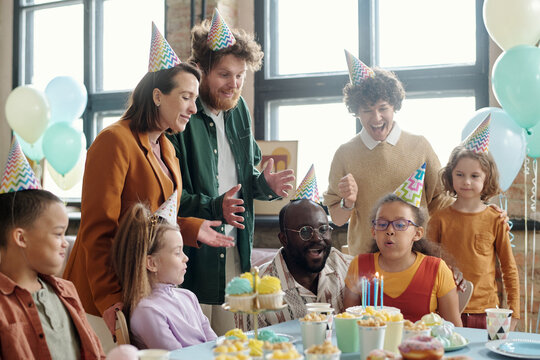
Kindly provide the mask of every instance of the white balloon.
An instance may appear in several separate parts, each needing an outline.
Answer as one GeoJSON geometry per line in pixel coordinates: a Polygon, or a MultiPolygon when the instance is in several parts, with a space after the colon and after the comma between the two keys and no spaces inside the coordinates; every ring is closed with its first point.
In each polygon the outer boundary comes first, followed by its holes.
{"type": "Polygon", "coordinates": [[[493,40],[501,49],[506,50],[518,45],[535,45],[540,39],[540,0],[485,0],[483,6],[483,17],[486,28],[489,34],[493,40]]]}
{"type": "Polygon", "coordinates": [[[46,129],[50,118],[50,110],[49,105],[44,93],[30,86],[24,85],[16,88],[11,91],[6,101],[5,108],[6,119],[11,128],[23,139],[28,143],[33,144],[40,138],[46,129]]]}

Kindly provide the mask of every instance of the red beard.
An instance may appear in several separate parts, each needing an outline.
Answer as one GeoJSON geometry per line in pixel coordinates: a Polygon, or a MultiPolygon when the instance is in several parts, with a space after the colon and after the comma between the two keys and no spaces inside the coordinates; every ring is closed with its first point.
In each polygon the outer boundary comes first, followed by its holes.
{"type": "Polygon", "coordinates": [[[202,80],[201,83],[199,91],[200,91],[200,96],[202,101],[211,108],[215,110],[222,111],[226,111],[234,108],[237,104],[241,94],[241,89],[234,90],[234,94],[232,98],[224,98],[219,95],[219,89],[214,90],[210,89],[206,81],[202,80]]]}

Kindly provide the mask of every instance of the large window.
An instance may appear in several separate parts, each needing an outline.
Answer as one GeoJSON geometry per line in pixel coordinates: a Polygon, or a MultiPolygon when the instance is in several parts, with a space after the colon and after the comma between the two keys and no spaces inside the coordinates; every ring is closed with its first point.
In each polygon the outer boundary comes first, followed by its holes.
{"type": "MultiPolygon", "coordinates": [[[[41,0],[15,0],[14,13],[14,66],[13,87],[25,84],[32,84],[43,91],[49,81],[58,76],[70,76],[85,84],[88,91],[88,107],[81,118],[73,125],[84,132],[88,146],[103,127],[117,120],[125,108],[129,93],[147,71],[148,57],[151,32],[151,21],[155,22],[159,29],[163,32],[165,27],[165,0],[65,0],[61,1],[41,0]]],[[[53,182],[45,167],[44,187],[65,198],[80,198],[80,183],[69,191],[63,191],[53,182]]]]}
{"type": "Polygon", "coordinates": [[[371,66],[378,66],[394,71],[405,85],[407,96],[395,119],[404,130],[426,136],[444,165],[452,148],[459,143],[461,131],[476,109],[488,106],[488,37],[482,21],[482,0],[380,0],[345,0],[330,2],[323,0],[266,0],[255,2],[255,17],[256,31],[265,52],[264,68],[256,74],[255,91],[255,107],[256,138],[267,140],[299,140],[298,176],[300,181],[311,165],[315,164],[320,191],[326,191],[330,164],[338,146],[352,138],[361,128],[360,122],[348,113],[342,101],[342,88],[349,81],[344,48],[371,66]]]}

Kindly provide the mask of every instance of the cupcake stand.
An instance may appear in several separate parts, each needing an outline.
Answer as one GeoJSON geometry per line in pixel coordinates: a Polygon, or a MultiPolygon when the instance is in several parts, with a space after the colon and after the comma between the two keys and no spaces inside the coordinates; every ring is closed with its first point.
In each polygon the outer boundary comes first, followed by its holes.
{"type": "Polygon", "coordinates": [[[253,290],[255,295],[256,295],[253,301],[253,308],[249,311],[241,311],[230,307],[228,303],[226,302],[222,304],[222,309],[236,313],[250,315],[252,315],[254,325],[254,329],[253,334],[254,334],[254,338],[258,340],[258,320],[257,315],[261,313],[268,312],[272,312],[281,310],[287,307],[287,304],[283,303],[280,307],[273,309],[262,309],[260,306],[259,301],[257,297],[258,294],[257,283],[256,279],[259,277],[259,271],[258,267],[252,267],[250,271],[253,281],[253,290]]]}

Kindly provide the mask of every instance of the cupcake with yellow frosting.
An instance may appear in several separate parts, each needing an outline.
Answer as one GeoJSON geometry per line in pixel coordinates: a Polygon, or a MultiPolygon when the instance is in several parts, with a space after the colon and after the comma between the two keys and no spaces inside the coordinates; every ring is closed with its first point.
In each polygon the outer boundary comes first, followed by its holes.
{"type": "Polygon", "coordinates": [[[257,297],[259,301],[260,308],[265,309],[276,309],[282,306],[284,293],[281,289],[281,285],[280,280],[276,277],[266,275],[261,278],[260,282],[257,286],[257,297]]]}

